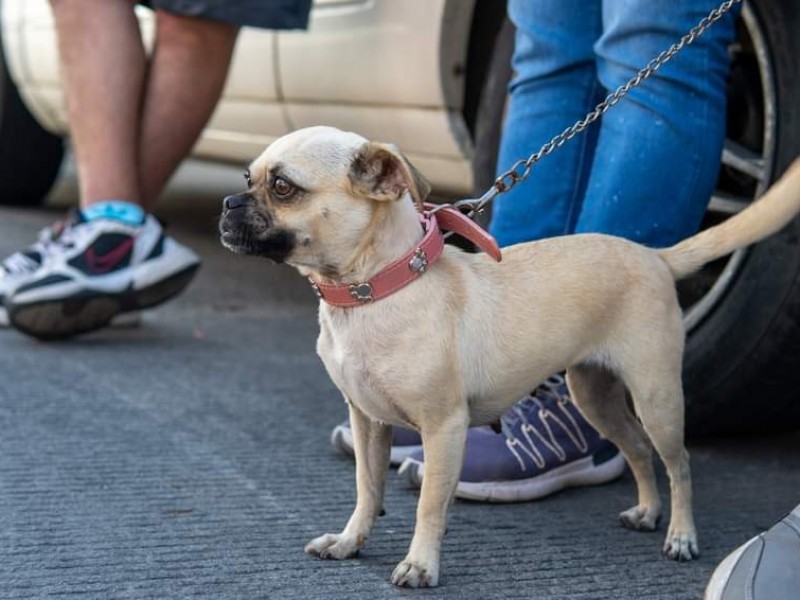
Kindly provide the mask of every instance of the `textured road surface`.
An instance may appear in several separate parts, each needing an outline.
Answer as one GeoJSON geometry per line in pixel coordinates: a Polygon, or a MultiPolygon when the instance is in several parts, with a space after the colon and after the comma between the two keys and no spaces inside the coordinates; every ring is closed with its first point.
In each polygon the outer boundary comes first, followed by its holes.
{"type": "MultiPolygon", "coordinates": [[[[106,331],[68,343],[46,345],[0,330],[0,598],[209,598],[341,599],[362,598],[699,598],[714,565],[730,550],[773,523],[800,502],[800,434],[708,442],[691,447],[702,558],[690,564],[674,564],[659,554],[665,526],[656,534],[630,532],[619,527],[615,515],[635,501],[631,475],[603,487],[567,491],[538,503],[490,506],[457,502],[444,548],[442,587],[432,591],[396,590],[386,582],[396,562],[403,557],[411,535],[417,495],[391,474],[385,509],[361,558],[343,562],[313,560],[302,553],[304,542],[321,533],[341,528],[354,502],[354,465],[328,447],[328,432],[344,415],[344,407],[315,354],[315,300],[302,279],[286,269],[229,255],[216,244],[214,187],[195,183],[205,195],[189,209],[183,198],[165,211],[175,236],[201,251],[206,264],[191,290],[178,300],[148,315],[139,329],[106,331]]],[[[22,246],[59,211],[0,209],[0,251],[4,254],[22,246]]],[[[661,492],[666,501],[667,481],[660,471],[661,492]]]]}

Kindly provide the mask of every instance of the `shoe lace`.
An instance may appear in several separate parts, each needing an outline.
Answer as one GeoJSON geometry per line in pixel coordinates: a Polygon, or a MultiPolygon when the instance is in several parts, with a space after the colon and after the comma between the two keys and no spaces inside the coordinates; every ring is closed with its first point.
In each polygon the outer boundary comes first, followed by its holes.
{"type": "Polygon", "coordinates": [[[510,409],[500,420],[501,432],[506,438],[506,447],[517,460],[524,472],[527,468],[520,451],[526,454],[540,469],[545,466],[544,455],[535,440],[537,440],[563,461],[566,457],[566,453],[557,440],[549,422],[551,418],[565,431],[577,448],[585,451],[588,446],[578,424],[570,413],[565,408],[570,401],[564,378],[560,375],[553,375],[510,409]],[[543,433],[532,425],[530,419],[530,415],[536,415],[543,428],[543,433]],[[519,428],[525,439],[519,439],[514,432],[514,428],[521,423],[519,428]],[[561,407],[560,416],[556,415],[550,407],[561,407]]]}
{"type": "Polygon", "coordinates": [[[520,422],[531,424],[528,415],[533,414],[540,414],[546,408],[545,403],[559,402],[564,403],[569,401],[566,391],[564,378],[560,375],[552,375],[504,414],[500,420],[502,433],[508,438],[513,438],[512,427],[520,422]]]}
{"type": "Polygon", "coordinates": [[[37,261],[21,252],[17,252],[7,257],[1,264],[3,271],[11,275],[23,274],[31,271],[38,267],[37,261]]]}
{"type": "Polygon", "coordinates": [[[64,219],[59,220],[41,230],[38,235],[37,243],[46,251],[53,248],[70,248],[75,245],[77,228],[74,225],[79,222],[76,217],[77,209],[71,209],[64,219]]]}
{"type": "Polygon", "coordinates": [[[36,241],[24,252],[14,252],[0,263],[0,271],[12,275],[20,275],[34,271],[43,263],[48,255],[56,248],[71,248],[75,242],[75,236],[72,224],[75,220],[75,209],[72,209],[64,219],[58,220],[38,232],[36,241]],[[28,254],[32,252],[40,255],[40,262],[33,258],[28,254]]]}

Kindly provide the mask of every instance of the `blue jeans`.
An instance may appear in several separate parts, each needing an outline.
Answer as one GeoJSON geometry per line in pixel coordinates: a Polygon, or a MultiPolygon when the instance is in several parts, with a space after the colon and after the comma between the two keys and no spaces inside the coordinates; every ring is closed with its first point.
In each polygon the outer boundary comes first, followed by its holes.
{"type": "MultiPolygon", "coordinates": [[[[600,121],[535,165],[529,179],[495,201],[491,230],[501,246],[570,233],[600,232],[624,237],[654,247],[665,247],[696,232],[716,181],[725,132],[725,86],[729,68],[727,46],[734,38],[734,15],[729,13],[602,117],[600,121]]],[[[508,0],[509,15],[517,28],[509,106],[499,155],[498,172],[505,171],[519,158],[526,158],[557,133],[585,116],[596,104],[684,34],[720,2],[716,0],[508,0]]]]}

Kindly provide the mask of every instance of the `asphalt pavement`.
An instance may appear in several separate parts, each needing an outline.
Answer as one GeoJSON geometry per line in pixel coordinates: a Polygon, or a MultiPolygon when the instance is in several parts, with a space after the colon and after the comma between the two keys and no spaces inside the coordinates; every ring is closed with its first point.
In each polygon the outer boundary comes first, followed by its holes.
{"type": "MultiPolygon", "coordinates": [[[[484,599],[497,598],[699,598],[712,569],[730,550],[775,522],[800,502],[800,432],[766,437],[712,440],[691,444],[696,519],[702,555],[698,561],[678,565],[660,554],[667,515],[658,533],[631,532],[618,525],[617,513],[635,503],[634,483],[629,473],[609,485],[567,491],[538,502],[509,505],[455,504],[443,550],[441,587],[434,590],[397,590],[387,582],[394,565],[404,557],[411,536],[418,494],[393,473],[389,478],[385,510],[359,560],[319,561],[303,555],[303,544],[316,535],[341,529],[355,500],[353,463],[329,447],[328,432],[345,416],[345,407],[315,353],[316,300],[305,281],[288,268],[233,256],[218,245],[214,229],[220,196],[239,187],[239,175],[196,165],[185,171],[161,213],[171,224],[171,234],[200,251],[205,263],[192,288],[176,301],[146,314],[140,328],[109,330],[64,343],[42,344],[12,331],[0,331],[0,599],[45,598],[371,599],[422,598],[484,599]]],[[[63,209],[0,209],[0,254],[23,247],[63,209]]],[[[59,205],[74,199],[74,183],[66,182],[56,200],[59,205]]],[[[668,501],[668,481],[659,469],[662,497],[668,501]]]]}

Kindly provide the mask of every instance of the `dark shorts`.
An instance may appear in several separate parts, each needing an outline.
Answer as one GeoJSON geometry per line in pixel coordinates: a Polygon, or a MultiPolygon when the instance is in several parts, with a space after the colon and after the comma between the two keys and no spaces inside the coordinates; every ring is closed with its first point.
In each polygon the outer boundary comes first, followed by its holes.
{"type": "Polygon", "coordinates": [[[139,3],[154,9],[159,9],[181,15],[217,20],[237,25],[273,29],[306,29],[312,0],[147,0],[139,3]]]}

